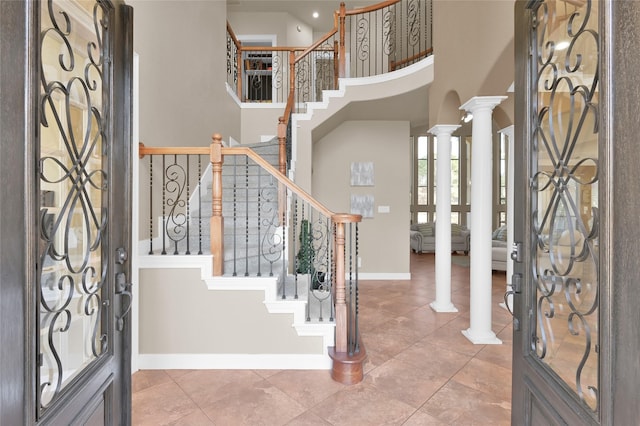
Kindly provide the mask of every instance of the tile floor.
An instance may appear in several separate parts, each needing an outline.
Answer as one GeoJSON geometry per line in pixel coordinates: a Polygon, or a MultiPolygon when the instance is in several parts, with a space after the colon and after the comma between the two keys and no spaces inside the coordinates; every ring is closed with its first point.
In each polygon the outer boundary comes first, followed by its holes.
{"type": "Polygon", "coordinates": [[[505,273],[493,272],[493,331],[503,340],[503,345],[472,345],[460,332],[469,327],[469,268],[452,264],[452,299],[459,313],[434,313],[428,304],[435,299],[434,274],[434,254],[411,254],[412,279],[408,281],[361,281],[361,331],[368,354],[363,383],[347,386],[334,382],[327,371],[265,370],[199,370],[138,371],[133,377],[133,425],[408,425],[510,425],[512,331],[509,313],[498,306],[505,292],[505,273]]]}

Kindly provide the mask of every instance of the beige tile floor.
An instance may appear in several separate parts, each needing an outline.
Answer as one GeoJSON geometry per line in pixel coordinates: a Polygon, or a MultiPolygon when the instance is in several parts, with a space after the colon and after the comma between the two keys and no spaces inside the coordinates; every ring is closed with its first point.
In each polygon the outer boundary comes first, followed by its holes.
{"type": "Polygon", "coordinates": [[[493,331],[503,340],[503,345],[472,345],[460,332],[469,327],[469,269],[452,264],[452,299],[459,313],[434,313],[428,304],[435,299],[434,270],[434,254],[411,254],[411,259],[412,280],[408,281],[362,281],[360,287],[361,316],[360,321],[363,340],[368,353],[364,379],[360,384],[348,386],[333,382],[328,371],[265,370],[191,370],[139,371],[133,375],[133,425],[388,425],[510,425],[512,331],[509,313],[498,306],[505,290],[505,273],[493,272],[493,331]]]}

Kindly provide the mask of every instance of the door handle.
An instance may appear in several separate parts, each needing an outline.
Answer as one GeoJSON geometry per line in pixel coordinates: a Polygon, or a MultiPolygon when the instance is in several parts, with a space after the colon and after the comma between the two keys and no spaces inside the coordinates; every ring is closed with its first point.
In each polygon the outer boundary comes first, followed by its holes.
{"type": "Polygon", "coordinates": [[[127,308],[121,309],[121,314],[116,314],[116,327],[117,331],[124,331],[124,322],[125,318],[130,311],[131,310],[132,300],[131,288],[132,284],[126,282],[126,275],[121,272],[116,274],[115,292],[116,296],[120,296],[121,300],[126,297],[126,302],[124,301],[121,302],[121,307],[124,306],[127,308]]]}
{"type": "Polygon", "coordinates": [[[513,297],[518,294],[521,294],[522,288],[522,274],[518,273],[514,273],[512,276],[512,284],[509,285],[510,289],[505,292],[504,297],[504,303],[506,308],[513,318],[513,326],[516,331],[520,329],[520,323],[519,319],[515,315],[511,305],[513,302],[513,297]],[[511,297],[511,304],[510,302],[511,297]]]}
{"type": "Polygon", "coordinates": [[[512,245],[512,250],[510,254],[510,258],[514,261],[520,263],[524,262],[523,261],[523,244],[520,242],[514,242],[512,245]]]}

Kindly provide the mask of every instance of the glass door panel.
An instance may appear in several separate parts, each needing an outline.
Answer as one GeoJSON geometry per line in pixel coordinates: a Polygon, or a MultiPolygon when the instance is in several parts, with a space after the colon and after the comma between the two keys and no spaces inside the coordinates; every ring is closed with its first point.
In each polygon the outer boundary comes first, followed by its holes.
{"type": "Polygon", "coordinates": [[[599,283],[598,264],[598,117],[599,97],[598,74],[599,52],[597,1],[565,2],[545,1],[538,6],[534,15],[534,33],[537,71],[533,98],[537,100],[537,113],[534,121],[532,174],[531,178],[533,281],[536,287],[536,329],[531,342],[531,352],[594,412],[598,407],[599,324],[598,293],[599,283]]]}
{"type": "Polygon", "coordinates": [[[107,16],[100,1],[44,1],[41,6],[41,74],[40,159],[39,163],[40,191],[40,239],[39,332],[37,339],[40,366],[37,381],[39,408],[43,410],[54,402],[68,385],[108,349],[108,342],[102,317],[106,307],[103,303],[107,272],[106,253],[103,249],[108,216],[106,198],[107,175],[106,148],[106,103],[102,96],[106,90],[104,59],[106,52],[104,42],[108,27],[107,16]]]}

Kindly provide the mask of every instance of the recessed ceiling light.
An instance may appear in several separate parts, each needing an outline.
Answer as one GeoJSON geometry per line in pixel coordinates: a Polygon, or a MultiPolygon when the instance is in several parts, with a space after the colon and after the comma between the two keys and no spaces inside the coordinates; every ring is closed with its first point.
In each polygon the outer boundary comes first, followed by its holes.
{"type": "Polygon", "coordinates": [[[313,18],[317,18],[319,17],[319,13],[316,11],[315,10],[312,14],[313,18]]]}

